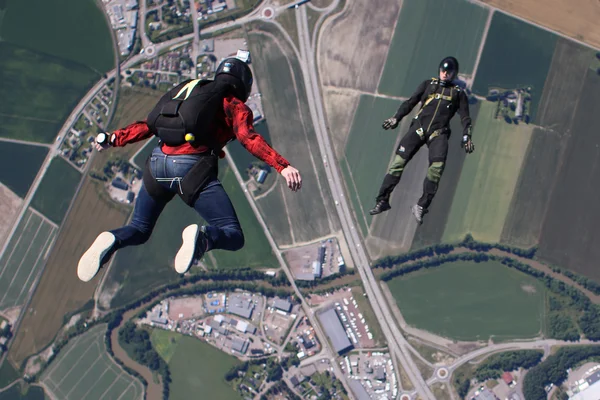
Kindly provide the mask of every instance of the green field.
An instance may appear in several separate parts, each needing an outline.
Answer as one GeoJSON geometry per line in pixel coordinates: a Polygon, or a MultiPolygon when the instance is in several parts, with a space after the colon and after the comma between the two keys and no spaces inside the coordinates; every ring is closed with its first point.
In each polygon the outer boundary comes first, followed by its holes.
{"type": "Polygon", "coordinates": [[[283,190],[287,190],[281,186],[277,186],[269,193],[263,197],[259,198],[256,203],[275,241],[279,246],[284,245],[289,245],[293,243],[290,224],[289,219],[288,221],[283,191],[283,190]]]}
{"type": "Polygon", "coordinates": [[[178,333],[166,330],[160,329],[153,329],[151,335],[151,342],[153,347],[162,358],[168,363],[169,363],[176,351],[179,341],[182,337],[182,335],[178,333]]]}
{"type": "Polygon", "coordinates": [[[513,89],[519,87],[532,87],[531,110],[531,121],[537,123],[536,114],[552,59],[557,39],[556,35],[502,13],[496,12],[493,17],[481,58],[472,92],[487,97],[489,87],[499,87],[505,89],[513,89]]]}
{"type": "Polygon", "coordinates": [[[494,120],[496,103],[482,102],[473,131],[473,140],[475,144],[475,152],[468,156],[464,162],[461,175],[456,190],[443,236],[444,243],[462,240],[467,233],[471,233],[476,240],[492,243],[499,242],[524,159],[532,133],[533,126],[521,124],[517,126],[505,123],[503,119],[494,120]]]}
{"type": "Polygon", "coordinates": [[[381,183],[393,156],[398,135],[406,133],[400,129],[385,132],[381,127],[381,122],[394,113],[400,105],[398,101],[366,95],[361,95],[357,111],[354,115],[353,121],[345,149],[345,155],[340,161],[342,171],[350,194],[353,207],[357,215],[365,236],[368,234],[368,227],[371,223],[373,217],[369,215],[367,207],[373,204],[381,183]]]}
{"type": "Polygon", "coordinates": [[[438,75],[437,68],[442,58],[452,55],[459,60],[460,72],[464,74],[472,73],[488,15],[488,10],[484,8],[463,0],[404,0],[401,10],[378,89],[380,93],[407,97],[412,94],[421,81],[438,75]]]}
{"type": "Polygon", "coordinates": [[[170,387],[170,400],[187,400],[202,393],[203,397],[211,399],[237,399],[241,397],[233,391],[232,387],[227,384],[224,378],[226,372],[234,366],[240,363],[236,358],[221,351],[193,337],[180,335],[176,349],[169,363],[172,380],[170,387]]]}
{"type": "MultiPolygon", "coordinates": [[[[184,228],[192,223],[205,224],[195,210],[188,206],[176,195],[162,213],[149,240],[145,244],[122,249],[117,252],[106,282],[107,288],[116,283],[123,285],[112,300],[111,307],[118,307],[132,301],[148,292],[154,288],[178,280],[180,275],[175,272],[173,265],[175,256],[182,242],[181,234],[184,228]]],[[[220,162],[220,181],[229,195],[235,208],[245,236],[245,246],[240,251],[234,252],[213,249],[210,254],[216,258],[219,268],[257,267],[278,267],[277,261],[263,233],[232,172],[224,160],[220,162]]],[[[191,269],[192,274],[197,270],[191,269]]]]}
{"type": "Polygon", "coordinates": [[[38,211],[54,222],[60,225],[67,211],[82,177],[80,172],[73,167],[61,157],[56,157],[52,161],[37,190],[31,202],[31,206],[38,211]]]}
{"type": "Polygon", "coordinates": [[[106,323],[94,327],[84,334],[72,339],[60,352],[56,358],[46,369],[40,379],[52,393],[54,398],[59,398],[63,400],[76,399],[82,399],[91,400],[96,399],[117,398],[122,395],[122,398],[133,399],[142,399],[144,390],[142,384],[125,372],[111,359],[106,351],[105,342],[106,323]]]}
{"type": "Polygon", "coordinates": [[[109,71],[115,66],[114,52],[112,46],[111,29],[107,20],[96,2],[92,0],[65,0],[57,1],[35,0],[30,1],[12,0],[7,0],[5,14],[0,27],[0,36],[2,40],[29,49],[85,65],[102,73],[109,71]]]}
{"type": "Polygon", "coordinates": [[[10,360],[6,359],[0,364],[0,389],[4,388],[13,382],[20,377],[19,373],[15,369],[9,361],[10,360]]]}
{"type": "MultiPolygon", "coordinates": [[[[3,83],[0,87],[0,136],[23,140],[52,143],[65,119],[86,92],[100,76],[90,68],[72,61],[37,52],[2,41],[0,45],[0,79],[3,83]]],[[[37,13],[26,12],[24,17],[37,13]]]]}
{"type": "Polygon", "coordinates": [[[49,255],[48,250],[53,243],[57,233],[57,228],[44,220],[30,208],[25,213],[0,260],[0,310],[23,304],[39,272],[49,255]]]}
{"type": "MultiPolygon", "coordinates": [[[[289,210],[289,216],[296,241],[301,242],[309,241],[330,234],[339,224],[337,216],[327,212],[335,207],[327,182],[322,160],[318,151],[316,132],[313,126],[300,63],[281,34],[275,27],[262,23],[256,25],[273,36],[250,32],[248,43],[253,56],[254,74],[258,88],[262,96],[263,111],[269,127],[272,146],[296,168],[302,173],[302,190],[295,193],[286,188],[284,196],[289,210]]],[[[280,179],[277,185],[285,185],[284,181],[280,179]]],[[[287,218],[284,214],[278,218],[287,218]]]]}
{"type": "Polygon", "coordinates": [[[25,389],[22,389],[21,385],[17,384],[6,391],[0,393],[0,400],[44,400],[49,398],[45,395],[44,391],[41,387],[37,386],[30,386],[25,389]]]}
{"type": "Polygon", "coordinates": [[[393,279],[387,283],[406,321],[410,325],[457,340],[488,340],[490,336],[500,339],[525,338],[534,337],[542,331],[545,312],[545,288],[539,281],[514,269],[510,269],[497,262],[456,262],[443,265],[435,269],[420,271],[416,273],[393,279]]]}
{"type": "Polygon", "coordinates": [[[48,148],[37,146],[33,146],[1,141],[0,142],[0,182],[5,185],[22,199],[26,196],[48,152],[48,148]]]}

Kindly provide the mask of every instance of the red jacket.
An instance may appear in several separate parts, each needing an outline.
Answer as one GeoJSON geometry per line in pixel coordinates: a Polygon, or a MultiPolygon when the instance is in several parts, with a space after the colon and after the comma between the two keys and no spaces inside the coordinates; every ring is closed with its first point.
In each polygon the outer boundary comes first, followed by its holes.
{"type": "MultiPolygon", "coordinates": [[[[255,132],[253,125],[253,114],[251,109],[245,104],[233,96],[227,96],[223,102],[223,108],[216,117],[211,130],[215,133],[220,151],[231,139],[237,139],[249,152],[275,169],[278,173],[291,164],[270,146],[261,135],[255,132]]],[[[113,146],[120,147],[153,137],[150,131],[146,121],[138,121],[113,132],[115,138],[111,138],[113,146]]],[[[195,148],[188,143],[179,146],[173,147],[162,144],[161,148],[164,153],[170,155],[193,154],[205,152],[208,147],[202,146],[195,148]]],[[[219,157],[225,157],[222,149],[219,157]]]]}

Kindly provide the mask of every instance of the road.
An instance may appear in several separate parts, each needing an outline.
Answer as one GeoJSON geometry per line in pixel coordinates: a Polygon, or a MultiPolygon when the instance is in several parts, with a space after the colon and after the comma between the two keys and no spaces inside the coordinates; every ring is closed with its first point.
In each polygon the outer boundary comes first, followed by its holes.
{"type": "Polygon", "coordinates": [[[276,257],[292,286],[296,295],[301,301],[302,308],[306,316],[315,330],[315,333],[322,345],[322,353],[326,355],[330,360],[335,374],[342,383],[348,393],[352,393],[339,366],[335,361],[335,354],[329,346],[327,339],[313,312],[296,285],[294,278],[288,266],[284,260],[273,238],[271,233],[255,203],[250,193],[245,187],[243,179],[235,165],[235,163],[228,150],[225,148],[226,159],[232,168],[231,168],[244,191],[246,197],[263,230],[276,257]]]}
{"type": "MultiPolygon", "coordinates": [[[[329,162],[325,167],[330,187],[334,200],[338,201],[337,210],[350,251],[356,267],[364,284],[367,295],[383,331],[391,351],[403,367],[416,390],[411,396],[417,395],[426,400],[435,400],[434,396],[421,375],[410,354],[409,345],[396,325],[390,310],[371,270],[369,259],[362,245],[361,237],[355,228],[350,207],[344,193],[344,187],[336,163],[329,162]]],[[[306,11],[306,7],[298,7],[297,12],[297,24],[300,41],[301,65],[306,86],[310,111],[317,136],[321,156],[331,160],[336,160],[326,126],[322,101],[320,94],[320,84],[317,73],[314,48],[310,41],[306,11]]]]}

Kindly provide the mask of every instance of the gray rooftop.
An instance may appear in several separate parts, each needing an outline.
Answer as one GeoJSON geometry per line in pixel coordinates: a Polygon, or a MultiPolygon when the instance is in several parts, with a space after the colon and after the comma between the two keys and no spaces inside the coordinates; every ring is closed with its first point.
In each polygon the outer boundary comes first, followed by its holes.
{"type": "Polygon", "coordinates": [[[275,299],[274,303],[274,307],[286,312],[290,312],[292,306],[290,302],[286,300],[279,299],[275,299]]]}
{"type": "Polygon", "coordinates": [[[247,299],[238,294],[232,294],[229,299],[227,307],[229,312],[240,316],[244,318],[250,319],[254,308],[254,304],[247,299]]]}
{"type": "Polygon", "coordinates": [[[348,383],[352,391],[355,395],[358,400],[369,400],[371,399],[368,393],[362,384],[358,380],[350,379],[348,383]]]}
{"type": "Polygon", "coordinates": [[[347,335],[335,309],[333,308],[321,313],[318,317],[328,337],[329,337],[336,352],[340,353],[344,350],[352,346],[352,345],[347,335]]]}
{"type": "Polygon", "coordinates": [[[238,338],[234,338],[232,341],[232,349],[239,352],[243,354],[246,353],[248,346],[248,342],[244,340],[238,338]]]}

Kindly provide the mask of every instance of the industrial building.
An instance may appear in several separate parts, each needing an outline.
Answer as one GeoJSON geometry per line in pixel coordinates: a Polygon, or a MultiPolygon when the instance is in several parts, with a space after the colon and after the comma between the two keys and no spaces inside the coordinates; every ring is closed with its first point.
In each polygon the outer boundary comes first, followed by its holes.
{"type": "Polygon", "coordinates": [[[276,308],[285,312],[289,312],[288,313],[291,311],[292,305],[289,301],[281,299],[275,299],[273,305],[276,308]]]}
{"type": "Polygon", "coordinates": [[[322,264],[318,261],[314,261],[312,267],[312,273],[315,279],[316,278],[320,278],[322,274],[322,264]]]}
{"type": "Polygon", "coordinates": [[[497,400],[497,397],[494,395],[495,394],[487,389],[487,388],[482,391],[476,396],[475,397],[476,400],[497,400]]]}
{"type": "Polygon", "coordinates": [[[357,380],[352,379],[348,381],[348,383],[352,391],[355,395],[358,400],[370,400],[371,398],[366,390],[362,384],[357,380]]]}
{"type": "Polygon", "coordinates": [[[249,300],[245,298],[239,294],[232,294],[229,299],[227,307],[230,313],[235,314],[244,318],[250,319],[252,315],[254,308],[254,304],[249,300]]]}
{"type": "Polygon", "coordinates": [[[585,387],[584,389],[570,397],[569,396],[569,400],[596,400],[600,399],[600,371],[596,371],[585,379],[584,383],[578,387],[585,387]]]}
{"type": "Polygon", "coordinates": [[[119,189],[123,190],[127,190],[129,189],[129,185],[123,180],[119,177],[116,177],[111,183],[112,186],[119,189]]]}
{"type": "Polygon", "coordinates": [[[327,335],[330,339],[335,351],[340,354],[347,349],[352,347],[352,343],[350,341],[340,320],[339,316],[334,308],[330,308],[330,309],[318,315],[318,317],[327,335]]]}
{"type": "Polygon", "coordinates": [[[255,334],[257,329],[254,325],[248,323],[248,322],[239,320],[241,321],[237,321],[236,328],[237,330],[243,333],[246,333],[255,334]]]}
{"type": "Polygon", "coordinates": [[[231,347],[233,351],[234,350],[242,354],[245,354],[249,345],[248,341],[239,338],[233,338],[232,343],[231,347]]]}

